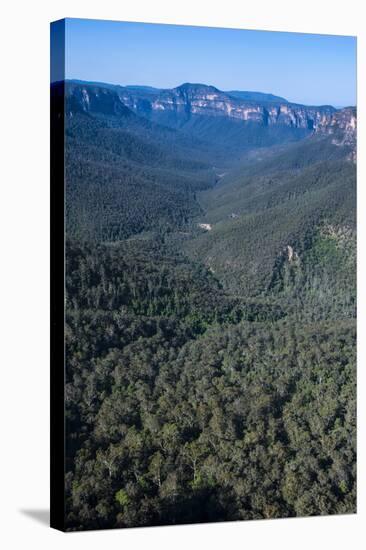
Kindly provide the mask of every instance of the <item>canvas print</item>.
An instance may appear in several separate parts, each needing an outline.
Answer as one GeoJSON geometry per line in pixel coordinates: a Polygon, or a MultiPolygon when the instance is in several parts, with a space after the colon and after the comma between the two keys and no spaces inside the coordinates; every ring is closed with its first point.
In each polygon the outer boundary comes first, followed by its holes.
{"type": "Polygon", "coordinates": [[[51,24],[51,103],[54,285],[52,482],[52,525],[67,531],[356,513],[356,37],[74,19],[67,19],[51,24]]]}

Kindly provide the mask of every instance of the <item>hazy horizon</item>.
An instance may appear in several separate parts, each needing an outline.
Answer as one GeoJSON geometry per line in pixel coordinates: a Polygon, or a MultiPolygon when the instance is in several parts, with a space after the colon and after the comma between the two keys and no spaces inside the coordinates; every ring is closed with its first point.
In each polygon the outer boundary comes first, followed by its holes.
{"type": "Polygon", "coordinates": [[[165,90],[174,89],[186,84],[207,86],[216,88],[220,91],[226,93],[237,91],[243,92],[267,94],[276,96],[286,100],[290,103],[311,106],[322,106],[329,105],[336,108],[356,107],[356,103],[352,104],[337,105],[330,103],[319,103],[313,104],[293,101],[284,95],[280,96],[268,90],[250,89],[233,88],[229,90],[220,89],[219,87],[212,83],[198,82],[181,82],[171,87],[162,86],[160,87],[153,86],[149,84],[136,84],[132,82],[123,83],[100,81],[102,80],[89,80],[77,78],[66,78],[65,81],[83,82],[90,84],[95,84],[111,86],[131,87],[148,88],[159,90],[165,90]]]}
{"type": "Polygon", "coordinates": [[[201,27],[160,24],[78,19],[65,19],[65,78],[121,85],[141,85],[159,88],[174,88],[185,82],[212,85],[223,91],[240,90],[268,93],[283,97],[291,102],[312,105],[330,104],[339,107],[356,105],[356,37],[327,35],[201,27]]]}

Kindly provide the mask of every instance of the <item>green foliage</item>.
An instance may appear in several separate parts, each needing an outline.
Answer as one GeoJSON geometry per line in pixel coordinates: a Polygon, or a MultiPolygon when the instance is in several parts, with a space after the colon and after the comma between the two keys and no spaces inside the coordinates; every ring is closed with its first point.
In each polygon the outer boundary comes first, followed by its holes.
{"type": "Polygon", "coordinates": [[[172,156],[171,149],[177,144],[174,132],[158,128],[153,132],[134,116],[108,119],[77,113],[66,121],[65,151],[66,155],[66,218],[67,232],[70,237],[91,240],[116,241],[144,231],[164,232],[184,225],[188,217],[200,211],[194,197],[196,192],[212,185],[215,180],[215,174],[210,166],[198,159],[193,145],[188,148],[179,143],[182,157],[172,156]]]}
{"type": "MultiPolygon", "coordinates": [[[[67,452],[68,464],[67,521],[70,529],[222,520],[261,518],[351,512],[355,505],[355,330],[353,321],[294,322],[294,313],[275,319],[255,315],[249,320],[243,315],[233,324],[233,311],[246,310],[247,305],[231,298],[220,287],[210,272],[167,256],[156,258],[154,251],[128,246],[75,245],[69,242],[67,250],[67,452]],[[198,326],[192,322],[192,315],[201,320],[198,326]]],[[[328,232],[314,242],[314,254],[335,253],[333,245],[322,242],[329,239],[328,232]]],[[[348,250],[347,236],[341,246],[348,250]]]]}
{"type": "Polygon", "coordinates": [[[282,144],[296,135],[268,135],[254,126],[245,127],[245,135],[239,140],[243,125],[222,125],[216,146],[210,141],[218,127],[218,121],[193,119],[180,130],[160,126],[128,112],[106,112],[96,115],[74,111],[67,121],[66,150],[66,464],[66,521],[68,530],[296,516],[355,512],[356,490],[355,225],[355,167],[345,160],[349,150],[334,146],[329,138],[308,138],[296,144],[282,144]],[[238,151],[245,143],[250,147],[282,142],[281,147],[254,150],[238,165],[238,151]],[[217,159],[228,171],[217,184],[217,159]],[[196,226],[202,220],[212,224],[212,231],[204,232],[196,226]],[[226,161],[216,154],[219,149],[225,151],[226,161]]]}
{"type": "MultiPolygon", "coordinates": [[[[319,162],[300,169],[286,168],[283,172],[271,159],[268,163],[260,162],[254,167],[244,168],[240,176],[225,176],[225,182],[210,192],[205,192],[202,201],[207,214],[198,220],[212,224],[212,230],[208,232],[192,231],[192,238],[182,242],[184,248],[191,258],[199,259],[215,272],[225,286],[252,297],[266,295],[273,282],[274,273],[283,259],[283,250],[290,244],[301,258],[308,253],[321,229],[330,226],[354,230],[355,224],[355,199],[356,187],[355,168],[349,161],[319,162]]],[[[337,260],[333,259],[333,265],[328,269],[336,270],[335,262],[343,263],[339,254],[337,260]]],[[[318,259],[313,258],[315,267],[318,259]]],[[[287,154],[291,160],[291,150],[287,154]]]]}
{"type": "Polygon", "coordinates": [[[125,507],[129,504],[130,500],[128,495],[126,491],[122,489],[121,489],[115,493],[115,499],[123,509],[125,507]]]}

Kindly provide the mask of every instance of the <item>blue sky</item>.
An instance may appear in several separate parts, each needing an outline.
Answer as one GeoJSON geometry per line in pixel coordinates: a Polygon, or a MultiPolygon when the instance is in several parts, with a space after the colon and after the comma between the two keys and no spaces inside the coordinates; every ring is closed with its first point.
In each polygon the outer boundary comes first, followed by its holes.
{"type": "Polygon", "coordinates": [[[96,81],[120,84],[137,84],[169,88],[177,86],[184,82],[211,84],[223,90],[247,90],[273,93],[284,97],[291,101],[307,104],[331,104],[337,106],[356,105],[356,37],[226,29],[75,19],[66,19],[66,58],[65,62],[66,78],[96,81]]]}

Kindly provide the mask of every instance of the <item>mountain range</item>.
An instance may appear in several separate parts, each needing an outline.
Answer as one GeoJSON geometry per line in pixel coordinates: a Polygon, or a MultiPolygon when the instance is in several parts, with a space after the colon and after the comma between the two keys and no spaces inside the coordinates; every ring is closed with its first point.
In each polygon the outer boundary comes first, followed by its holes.
{"type": "Polygon", "coordinates": [[[129,91],[120,93],[121,100],[128,106],[136,112],[149,113],[153,116],[162,111],[169,114],[174,114],[179,121],[186,120],[193,116],[221,116],[240,121],[259,123],[268,126],[275,124],[301,128],[311,129],[324,122],[334,110],[327,106],[316,108],[309,107],[305,109],[300,105],[294,105],[276,98],[271,101],[255,94],[248,92],[238,93],[234,96],[229,93],[223,92],[212,86],[185,83],[178,87],[171,90],[162,90],[157,94],[151,97],[143,96],[138,97],[129,91]]]}
{"type": "MultiPolygon", "coordinates": [[[[237,167],[242,175],[251,167],[251,159],[257,159],[260,151],[275,167],[275,161],[270,159],[275,155],[278,163],[284,156],[290,159],[290,165],[302,158],[302,163],[309,164],[332,159],[356,160],[356,108],[337,109],[329,106],[314,107],[294,104],[272,96],[265,95],[265,101],[259,93],[244,92],[245,100],[232,96],[213,87],[199,84],[185,84],[171,90],[161,90],[145,87],[126,87],[76,81],[66,81],[66,147],[73,184],[67,188],[74,198],[68,202],[70,210],[68,223],[76,228],[82,224],[86,233],[94,232],[97,224],[99,234],[129,234],[156,226],[155,208],[147,215],[144,203],[150,198],[159,210],[159,221],[173,225],[185,223],[202,208],[195,193],[214,186],[221,174],[234,173],[237,167]],[[105,203],[104,212],[110,212],[109,221],[97,221],[101,214],[96,205],[103,181],[103,190],[111,189],[101,200],[105,203]],[[83,218],[79,216],[79,201],[95,205],[84,211],[83,218]],[[134,217],[134,223],[125,223],[123,204],[129,209],[129,218],[134,217]],[[122,205],[121,184],[127,199],[122,205]],[[142,189],[136,195],[136,181],[142,189]],[[86,173],[91,176],[86,187],[86,173]],[[98,186],[91,195],[92,185],[98,186]],[[135,198],[129,200],[130,192],[135,198]],[[114,223],[115,215],[119,221],[114,223]]],[[[257,163],[255,168],[260,170],[262,165],[257,163]]]]}
{"type": "Polygon", "coordinates": [[[216,149],[218,156],[229,151],[237,154],[247,149],[298,140],[315,133],[334,134],[334,142],[348,144],[352,150],[349,154],[355,156],[356,114],[355,108],[336,109],[331,106],[308,106],[291,103],[277,96],[255,92],[223,92],[214,87],[200,84],[185,84],[173,89],[158,89],[141,86],[126,87],[76,81],[67,81],[66,87],[67,109],[70,114],[83,112],[98,116],[112,116],[121,119],[135,114],[141,122],[148,120],[153,124],[179,131],[181,136],[185,135],[210,145],[210,149],[216,149]]]}
{"type": "Polygon", "coordinates": [[[277,96],[255,92],[223,92],[213,86],[186,83],[172,89],[158,89],[141,86],[121,86],[84,83],[77,81],[68,81],[68,91],[70,96],[74,97],[84,111],[106,109],[109,113],[113,112],[118,113],[122,105],[141,115],[154,120],[169,122],[171,126],[181,125],[196,116],[224,117],[234,120],[257,123],[265,126],[280,125],[311,130],[317,130],[331,123],[333,114],[340,111],[331,106],[307,106],[288,102],[286,99],[277,96]]]}

